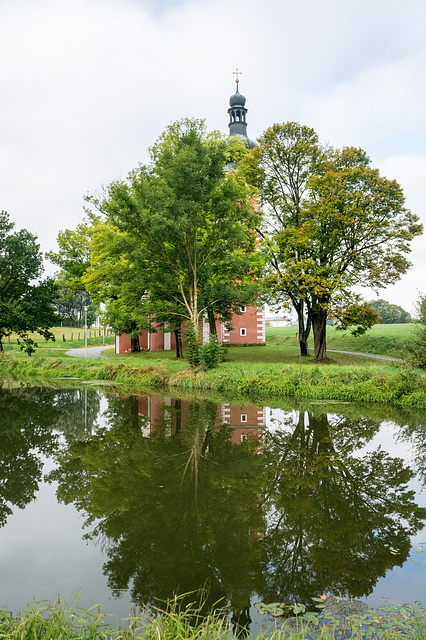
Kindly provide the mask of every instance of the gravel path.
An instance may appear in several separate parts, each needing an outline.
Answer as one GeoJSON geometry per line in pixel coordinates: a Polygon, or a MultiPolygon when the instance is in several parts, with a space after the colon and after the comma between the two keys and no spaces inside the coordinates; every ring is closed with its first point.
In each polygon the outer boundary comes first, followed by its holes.
{"type": "Polygon", "coordinates": [[[378,359],[385,360],[394,361],[398,361],[402,362],[402,360],[398,358],[383,356],[379,355],[354,352],[343,351],[327,349],[327,351],[337,353],[360,356],[378,359]]]}
{"type": "MultiPolygon", "coordinates": [[[[106,349],[110,348],[114,345],[102,345],[104,346],[90,347],[87,348],[87,358],[108,357],[101,354],[102,351],[106,349]]],[[[74,357],[85,358],[85,347],[82,348],[72,349],[66,352],[66,355],[74,357]]]]}

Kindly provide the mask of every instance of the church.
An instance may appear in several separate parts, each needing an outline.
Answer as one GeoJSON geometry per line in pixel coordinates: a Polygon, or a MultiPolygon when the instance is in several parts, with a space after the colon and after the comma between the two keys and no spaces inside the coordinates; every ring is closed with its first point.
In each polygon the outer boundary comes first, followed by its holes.
{"type": "MultiPolygon", "coordinates": [[[[233,314],[230,323],[222,323],[219,319],[216,323],[218,341],[224,344],[265,344],[265,312],[263,308],[255,306],[240,306],[240,314],[233,314]]],[[[257,144],[247,136],[246,99],[239,91],[239,78],[237,69],[236,92],[230,97],[228,110],[229,118],[229,136],[238,136],[250,150],[257,144]]],[[[139,339],[141,350],[157,351],[168,350],[174,350],[176,346],[175,334],[171,332],[164,332],[160,330],[153,332],[144,332],[139,339]]],[[[130,352],[131,345],[130,338],[126,333],[116,337],[116,353],[125,353],[130,352]]],[[[206,318],[203,322],[203,340],[208,341],[210,333],[209,323],[206,318]]]]}

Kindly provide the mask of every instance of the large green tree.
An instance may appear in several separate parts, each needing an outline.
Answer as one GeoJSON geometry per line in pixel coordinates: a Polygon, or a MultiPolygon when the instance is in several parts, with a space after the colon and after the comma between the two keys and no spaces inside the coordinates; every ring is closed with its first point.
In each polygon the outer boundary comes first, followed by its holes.
{"type": "MultiPolygon", "coordinates": [[[[245,173],[258,188],[261,202],[267,208],[271,223],[264,234],[269,263],[267,282],[278,299],[291,302],[298,314],[303,340],[313,327],[316,360],[326,359],[326,324],[329,317],[342,319],[344,327],[356,323],[358,333],[378,321],[378,315],[367,305],[359,305],[359,297],[353,294],[354,286],[367,286],[377,290],[397,281],[410,265],[405,255],[410,251],[410,241],[423,230],[417,216],[406,209],[402,189],[396,181],[384,178],[372,167],[366,153],[362,149],[351,148],[320,150],[314,132],[295,123],[288,123],[270,128],[260,140],[260,145],[243,165],[245,173]]],[[[302,354],[307,353],[307,346],[301,344],[302,354]]]]}
{"type": "MultiPolygon", "coordinates": [[[[308,339],[311,329],[311,318],[307,310],[306,296],[300,282],[294,282],[291,287],[284,285],[282,277],[283,271],[278,248],[274,241],[276,237],[283,229],[292,228],[296,231],[302,226],[302,205],[308,194],[308,186],[311,176],[315,174],[324,156],[324,151],[319,142],[318,136],[313,129],[295,122],[289,122],[283,125],[275,124],[266,131],[258,141],[259,145],[240,159],[240,169],[259,197],[260,204],[264,211],[263,227],[258,231],[264,242],[263,246],[268,259],[269,268],[267,269],[265,282],[272,294],[271,302],[286,305],[290,303],[296,311],[298,319],[298,332],[301,355],[308,355],[308,339]]],[[[296,248],[295,253],[297,259],[301,252],[301,248],[296,248]]]]}
{"type": "MultiPolygon", "coordinates": [[[[260,260],[260,254],[256,249],[256,237],[254,229],[258,226],[259,216],[252,202],[244,179],[234,171],[224,171],[234,147],[216,132],[208,133],[202,121],[186,119],[169,126],[150,150],[150,164],[141,166],[129,174],[127,181],[112,182],[103,198],[88,198],[92,205],[107,216],[110,224],[119,232],[138,242],[139,262],[144,267],[134,272],[139,282],[139,299],[148,294],[153,303],[164,303],[163,313],[175,317],[177,323],[188,320],[198,336],[200,318],[210,313],[225,316],[236,305],[249,303],[253,298],[253,284],[260,260]]],[[[92,270],[98,268],[92,262],[92,270]]]]}
{"type": "Polygon", "coordinates": [[[10,220],[7,212],[3,211],[0,214],[0,352],[3,351],[2,339],[12,333],[16,333],[22,349],[26,350],[28,354],[32,353],[36,344],[30,334],[37,333],[43,336],[47,340],[55,338],[49,330],[55,323],[56,317],[53,306],[55,295],[55,285],[51,279],[40,280],[43,270],[42,255],[35,236],[25,229],[13,231],[14,224],[10,220]]]}

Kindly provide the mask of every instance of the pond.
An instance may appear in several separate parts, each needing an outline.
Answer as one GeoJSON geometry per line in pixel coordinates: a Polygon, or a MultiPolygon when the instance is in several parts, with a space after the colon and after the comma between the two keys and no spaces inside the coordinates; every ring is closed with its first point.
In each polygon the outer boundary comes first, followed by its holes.
{"type": "Polygon", "coordinates": [[[425,526],[426,518],[426,419],[383,407],[371,409],[350,404],[319,404],[272,407],[227,404],[201,398],[114,394],[91,389],[3,388],[0,392],[1,429],[0,460],[0,607],[17,612],[29,601],[81,593],[81,607],[100,603],[106,612],[125,618],[136,605],[150,606],[180,593],[192,602],[198,596],[207,604],[219,602],[227,606],[235,623],[259,625],[255,602],[312,602],[311,598],[326,594],[362,600],[377,608],[385,598],[399,602],[426,601],[425,526]]]}

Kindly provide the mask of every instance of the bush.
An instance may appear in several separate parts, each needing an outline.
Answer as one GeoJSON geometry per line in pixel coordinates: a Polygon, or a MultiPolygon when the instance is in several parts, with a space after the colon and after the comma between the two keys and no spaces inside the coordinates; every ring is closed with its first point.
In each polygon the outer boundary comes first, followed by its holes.
{"type": "Polygon", "coordinates": [[[410,357],[412,364],[422,369],[426,369],[426,296],[422,295],[419,300],[416,306],[417,318],[415,327],[409,342],[405,345],[410,357]]]}
{"type": "Polygon", "coordinates": [[[216,368],[223,359],[223,349],[222,345],[218,343],[216,335],[210,335],[209,342],[204,344],[200,350],[200,363],[202,367],[206,370],[216,368]]]}

